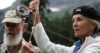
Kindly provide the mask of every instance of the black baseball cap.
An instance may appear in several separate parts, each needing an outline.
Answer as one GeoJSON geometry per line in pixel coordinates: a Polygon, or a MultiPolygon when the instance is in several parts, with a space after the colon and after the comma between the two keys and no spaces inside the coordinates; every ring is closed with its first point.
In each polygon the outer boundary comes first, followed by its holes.
{"type": "Polygon", "coordinates": [[[86,5],[82,6],[81,6],[74,9],[73,12],[72,16],[76,14],[80,14],[84,16],[89,17],[89,18],[100,22],[100,13],[94,8],[90,6],[86,5]]]}

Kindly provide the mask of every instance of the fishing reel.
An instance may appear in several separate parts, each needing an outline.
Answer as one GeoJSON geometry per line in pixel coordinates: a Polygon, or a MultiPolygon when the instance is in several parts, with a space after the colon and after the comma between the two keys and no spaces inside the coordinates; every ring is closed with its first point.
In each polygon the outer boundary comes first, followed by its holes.
{"type": "Polygon", "coordinates": [[[25,20],[28,16],[29,18],[30,13],[27,6],[23,5],[19,5],[21,6],[18,6],[16,10],[16,14],[20,17],[25,20]]]}

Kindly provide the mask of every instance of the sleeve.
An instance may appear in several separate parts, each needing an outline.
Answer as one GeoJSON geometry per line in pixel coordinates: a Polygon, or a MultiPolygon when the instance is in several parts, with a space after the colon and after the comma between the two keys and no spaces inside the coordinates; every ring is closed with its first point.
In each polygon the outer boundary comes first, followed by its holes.
{"type": "Polygon", "coordinates": [[[37,44],[40,49],[41,52],[44,53],[72,53],[70,52],[69,51],[74,50],[72,48],[75,46],[71,47],[66,47],[62,45],[58,44],[55,44],[50,41],[42,25],[42,23],[40,23],[38,24],[34,27],[32,27],[32,32],[34,36],[35,40],[37,44]]]}
{"type": "Polygon", "coordinates": [[[97,44],[92,44],[88,46],[84,49],[82,53],[100,53],[100,43],[95,43],[97,44]]]}

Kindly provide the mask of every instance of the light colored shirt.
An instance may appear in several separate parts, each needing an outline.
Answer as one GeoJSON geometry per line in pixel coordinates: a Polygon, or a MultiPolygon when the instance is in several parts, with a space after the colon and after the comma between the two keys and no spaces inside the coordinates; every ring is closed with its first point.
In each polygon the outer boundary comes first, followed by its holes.
{"type": "MultiPolygon", "coordinates": [[[[63,45],[52,43],[54,42],[51,42],[46,33],[42,25],[42,23],[38,23],[35,27],[32,27],[32,31],[34,32],[32,32],[34,37],[37,44],[40,49],[41,52],[44,53],[74,53],[73,50],[74,52],[75,45],[74,45],[71,47],[67,47],[63,45]]],[[[84,42],[78,52],[79,53],[100,53],[100,45],[98,45],[100,42],[100,36],[99,35],[95,38],[93,38],[89,36],[88,38],[87,36],[84,42]],[[97,43],[98,43],[98,44],[97,45],[97,43]],[[97,46],[99,47],[96,47],[97,46]],[[93,49],[93,50],[92,51],[92,49],[93,49]]]]}

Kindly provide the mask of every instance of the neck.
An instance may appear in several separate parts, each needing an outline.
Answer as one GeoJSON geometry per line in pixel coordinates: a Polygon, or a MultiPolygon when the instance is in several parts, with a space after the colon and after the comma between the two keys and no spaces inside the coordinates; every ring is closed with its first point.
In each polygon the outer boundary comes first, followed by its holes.
{"type": "Polygon", "coordinates": [[[93,33],[89,33],[87,34],[81,35],[84,36],[79,39],[83,42],[81,43],[85,43],[84,42],[87,36],[88,37],[93,35],[93,33]]]}
{"type": "Polygon", "coordinates": [[[19,44],[10,46],[7,46],[7,52],[12,53],[17,53],[20,49],[22,44],[22,40],[19,44]]]}

